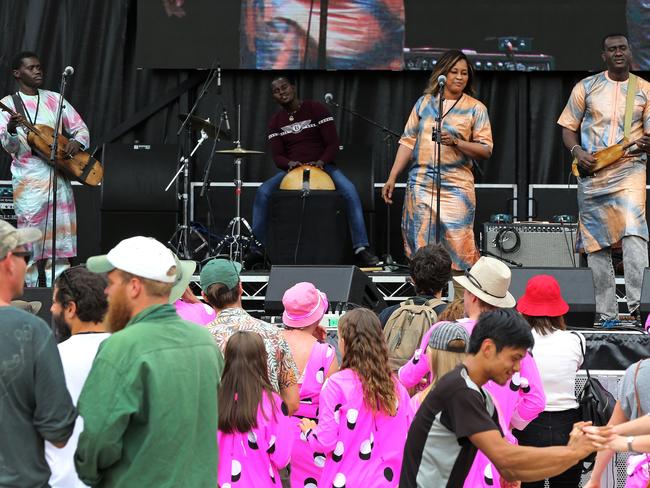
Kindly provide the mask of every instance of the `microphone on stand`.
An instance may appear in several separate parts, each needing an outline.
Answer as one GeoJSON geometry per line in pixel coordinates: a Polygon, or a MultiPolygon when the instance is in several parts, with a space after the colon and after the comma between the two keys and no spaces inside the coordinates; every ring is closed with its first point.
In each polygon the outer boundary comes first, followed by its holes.
{"type": "Polygon", "coordinates": [[[439,86],[443,86],[446,84],[447,78],[446,76],[441,74],[442,75],[439,75],[437,82],[439,86]]]}
{"type": "Polygon", "coordinates": [[[74,75],[74,69],[72,66],[68,66],[64,69],[63,74],[63,76],[71,76],[73,73],[74,75]]]}
{"type": "Polygon", "coordinates": [[[326,93],[324,96],[324,100],[326,104],[328,104],[332,103],[334,98],[332,94],[330,93],[326,93]]]}
{"type": "Polygon", "coordinates": [[[229,131],[230,133],[231,128],[229,123],[228,114],[226,109],[224,106],[223,111],[223,116],[227,131],[229,131]]]}
{"type": "Polygon", "coordinates": [[[302,185],[301,196],[302,198],[306,197],[310,195],[310,169],[306,167],[303,171],[302,185]]]}

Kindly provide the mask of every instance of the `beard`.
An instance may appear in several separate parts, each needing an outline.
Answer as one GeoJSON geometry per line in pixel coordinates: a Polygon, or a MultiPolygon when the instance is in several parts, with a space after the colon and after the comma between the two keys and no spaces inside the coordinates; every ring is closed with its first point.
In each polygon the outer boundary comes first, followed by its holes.
{"type": "Polygon", "coordinates": [[[132,308],[127,300],[124,288],[119,288],[109,299],[106,317],[104,321],[105,325],[112,334],[125,328],[126,325],[130,320],[132,316],[132,308]]]}
{"type": "Polygon", "coordinates": [[[71,337],[70,328],[63,315],[63,313],[59,313],[57,314],[53,313],[52,318],[54,333],[57,342],[59,343],[64,341],[71,337]]]}

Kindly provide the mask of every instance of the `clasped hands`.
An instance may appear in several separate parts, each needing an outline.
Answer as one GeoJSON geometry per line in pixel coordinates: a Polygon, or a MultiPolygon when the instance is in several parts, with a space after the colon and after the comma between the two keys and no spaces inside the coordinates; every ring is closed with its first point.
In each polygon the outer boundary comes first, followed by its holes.
{"type": "Polygon", "coordinates": [[[317,167],[322,169],[323,168],[325,164],[322,160],[317,160],[319,161],[307,162],[303,163],[298,161],[290,161],[287,168],[292,169],[301,165],[305,165],[317,167]]]}

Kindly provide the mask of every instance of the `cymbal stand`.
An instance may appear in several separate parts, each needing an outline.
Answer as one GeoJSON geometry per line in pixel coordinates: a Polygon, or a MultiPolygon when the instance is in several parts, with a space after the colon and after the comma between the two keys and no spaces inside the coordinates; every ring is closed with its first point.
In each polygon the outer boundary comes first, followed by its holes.
{"type": "Polygon", "coordinates": [[[174,233],[169,240],[168,244],[176,253],[180,257],[187,259],[191,259],[193,251],[195,253],[208,246],[207,240],[197,231],[190,226],[189,217],[189,197],[190,187],[189,164],[191,159],[200,146],[209,138],[204,130],[201,130],[201,136],[191,152],[189,156],[180,158],[181,165],[176,173],[170,181],[164,191],[168,191],[172,185],[178,178],[182,171],[183,174],[183,192],[178,194],[178,198],[182,203],[182,223],[178,225],[174,233]],[[199,239],[201,243],[196,249],[190,250],[189,240],[192,235],[199,239]]]}
{"type": "MultiPolygon", "coordinates": [[[[221,254],[223,249],[227,246],[228,250],[228,255],[231,261],[243,262],[243,256],[252,241],[257,246],[261,248],[262,244],[254,236],[250,225],[245,218],[241,217],[241,194],[243,183],[241,176],[241,164],[244,157],[238,156],[234,159],[235,173],[234,185],[235,189],[235,217],[228,223],[224,236],[215,247],[215,255],[221,254]],[[242,235],[242,226],[245,231],[247,235],[242,235]]],[[[241,149],[241,105],[237,105],[237,140],[234,142],[237,149],[241,149]]]]}

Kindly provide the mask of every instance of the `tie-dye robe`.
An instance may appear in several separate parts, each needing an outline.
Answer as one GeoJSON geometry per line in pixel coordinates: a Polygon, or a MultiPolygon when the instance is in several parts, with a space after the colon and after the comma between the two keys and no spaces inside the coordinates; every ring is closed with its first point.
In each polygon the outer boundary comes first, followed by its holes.
{"type": "MultiPolygon", "coordinates": [[[[578,178],[579,234],[576,244],[577,251],[593,252],[617,244],[623,237],[635,235],[648,241],[648,232],[645,209],[646,197],[646,154],[638,154],[625,157],[591,177],[578,178]]],[[[573,88],[570,98],[558,121],[559,125],[573,131],[579,131],[581,147],[591,153],[620,142],[624,135],[624,119],[628,81],[617,82],[610,79],[605,71],[583,79],[573,88]]],[[[630,135],[630,140],[635,140],[645,133],[650,135],[650,83],[638,77],[630,135]]]]}
{"type": "MultiPolygon", "coordinates": [[[[407,121],[400,143],[413,151],[411,164],[407,180],[402,222],[403,237],[406,255],[410,257],[418,248],[435,241],[436,206],[435,183],[436,176],[435,159],[436,144],[431,140],[438,111],[438,100],[428,95],[424,95],[418,99],[407,121]]],[[[450,253],[455,270],[469,269],[478,259],[479,255],[474,238],[473,227],[476,202],[472,169],[473,161],[455,147],[442,145],[441,154],[441,242],[450,253]]],[[[465,93],[454,107],[451,99],[444,108],[443,129],[459,139],[483,144],[491,149],[493,145],[490,123],[486,107],[479,101],[465,93]]]]}
{"type": "MultiPolygon", "coordinates": [[[[12,157],[11,169],[14,200],[18,227],[37,227],[44,233],[45,239],[32,244],[33,259],[38,260],[51,257],[52,208],[51,168],[45,161],[33,154],[27,142],[27,133],[22,127],[18,127],[16,137],[7,132],[9,113],[0,112],[0,143],[12,157]]],[[[77,249],[76,238],[76,211],[70,182],[62,176],[57,176],[57,258],[68,258],[76,256],[77,249]]],[[[54,126],[60,94],[45,90],[38,90],[41,98],[20,93],[28,115],[33,123],[54,126]],[[34,120],[37,110],[37,101],[39,106],[36,120],[34,120]]],[[[82,119],[69,102],[65,100],[62,121],[64,130],[86,148],[89,144],[89,131],[82,119]]],[[[11,95],[2,98],[2,103],[15,110],[11,95]]]]}

